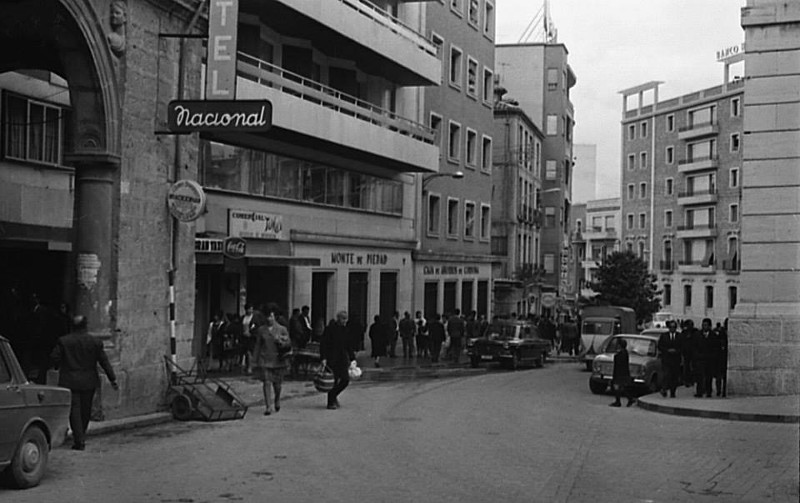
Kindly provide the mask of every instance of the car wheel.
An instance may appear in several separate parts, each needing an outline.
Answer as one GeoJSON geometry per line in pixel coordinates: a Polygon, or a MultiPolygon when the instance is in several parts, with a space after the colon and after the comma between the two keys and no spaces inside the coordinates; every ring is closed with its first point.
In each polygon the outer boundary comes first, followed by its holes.
{"type": "Polygon", "coordinates": [[[38,485],[45,472],[49,455],[49,445],[46,436],[40,427],[32,426],[26,430],[21,439],[9,468],[12,481],[16,487],[23,489],[38,485]]]}
{"type": "Polygon", "coordinates": [[[180,421],[186,421],[192,418],[193,414],[193,408],[191,400],[186,394],[178,394],[173,399],[171,403],[171,411],[174,418],[180,421]]]}
{"type": "Polygon", "coordinates": [[[593,394],[604,394],[607,388],[607,383],[595,381],[590,379],[589,384],[590,389],[593,394]]]}
{"type": "Polygon", "coordinates": [[[479,367],[480,360],[478,357],[474,357],[474,356],[470,358],[470,364],[472,368],[476,368],[479,367]]]}

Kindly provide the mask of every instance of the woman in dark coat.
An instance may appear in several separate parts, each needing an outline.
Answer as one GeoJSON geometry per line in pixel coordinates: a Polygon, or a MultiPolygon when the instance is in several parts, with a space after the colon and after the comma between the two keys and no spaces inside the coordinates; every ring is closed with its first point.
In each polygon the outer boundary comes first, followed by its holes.
{"type": "Polygon", "coordinates": [[[374,360],[375,367],[380,367],[380,358],[387,355],[386,351],[388,343],[385,326],[381,321],[380,316],[376,315],[372,324],[369,329],[369,336],[371,343],[371,355],[374,360]]]}
{"type": "Polygon", "coordinates": [[[443,343],[446,338],[445,327],[441,321],[441,317],[438,313],[434,315],[433,320],[427,323],[430,348],[430,354],[432,363],[438,363],[443,343]]]}
{"type": "Polygon", "coordinates": [[[629,407],[634,404],[636,400],[632,393],[631,386],[631,377],[629,365],[629,354],[627,350],[627,341],[621,337],[618,340],[619,349],[614,356],[613,363],[613,368],[612,387],[614,388],[615,400],[611,405],[613,407],[621,407],[620,397],[624,393],[628,399],[627,406],[629,407]]]}

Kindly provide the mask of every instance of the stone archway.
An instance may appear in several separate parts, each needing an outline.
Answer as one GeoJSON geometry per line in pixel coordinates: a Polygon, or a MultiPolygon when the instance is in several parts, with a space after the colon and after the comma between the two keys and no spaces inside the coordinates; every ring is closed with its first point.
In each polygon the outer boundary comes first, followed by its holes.
{"type": "Polygon", "coordinates": [[[74,251],[78,279],[73,300],[75,311],[88,316],[92,333],[108,333],[113,328],[115,309],[116,260],[114,248],[115,236],[115,207],[114,188],[120,162],[120,100],[115,59],[110,49],[97,11],[90,0],[62,0],[58,3],[46,0],[32,0],[26,1],[0,0],[3,12],[0,22],[0,49],[0,65],[0,72],[24,69],[46,70],[58,74],[68,82],[72,112],[68,126],[70,142],[65,147],[64,163],[75,168],[75,190],[74,251]]]}

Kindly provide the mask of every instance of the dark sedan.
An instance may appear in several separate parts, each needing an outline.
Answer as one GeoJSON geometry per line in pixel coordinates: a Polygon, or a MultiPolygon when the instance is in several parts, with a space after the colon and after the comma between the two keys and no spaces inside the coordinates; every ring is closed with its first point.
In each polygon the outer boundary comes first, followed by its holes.
{"type": "Polygon", "coordinates": [[[467,351],[472,367],[477,367],[482,362],[499,362],[508,365],[515,370],[523,364],[532,364],[536,366],[542,366],[545,362],[550,349],[550,342],[540,338],[537,329],[531,323],[523,321],[499,320],[492,323],[488,328],[484,337],[467,340],[467,351]]]}
{"type": "Polygon", "coordinates": [[[68,389],[53,386],[39,385],[28,382],[8,340],[0,335],[0,470],[16,486],[20,488],[33,487],[39,483],[46,470],[50,450],[63,442],[67,431],[70,408],[70,393],[68,389]]]}

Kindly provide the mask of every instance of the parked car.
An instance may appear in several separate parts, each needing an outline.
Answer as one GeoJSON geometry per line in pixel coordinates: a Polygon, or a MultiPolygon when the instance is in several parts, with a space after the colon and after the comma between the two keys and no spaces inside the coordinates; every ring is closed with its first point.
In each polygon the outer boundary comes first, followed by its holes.
{"type": "Polygon", "coordinates": [[[539,337],[538,330],[532,323],[522,320],[495,320],[489,326],[484,337],[468,339],[467,344],[467,352],[472,367],[478,367],[481,362],[498,362],[506,364],[515,369],[526,363],[541,367],[545,362],[550,349],[550,342],[539,337]]]}
{"type": "Polygon", "coordinates": [[[0,335],[0,470],[17,488],[28,488],[38,485],[46,471],[50,450],[62,444],[66,435],[70,409],[71,392],[67,389],[54,386],[40,385],[28,382],[8,340],[0,335]]]}
{"type": "Polygon", "coordinates": [[[594,359],[592,365],[592,374],[589,380],[589,386],[592,393],[599,394],[604,393],[610,386],[613,375],[613,362],[614,354],[618,351],[620,339],[626,339],[629,356],[629,365],[633,387],[640,391],[655,392],[660,389],[661,363],[658,357],[658,333],[643,333],[641,334],[621,334],[611,337],[601,346],[600,353],[594,359]]]}

